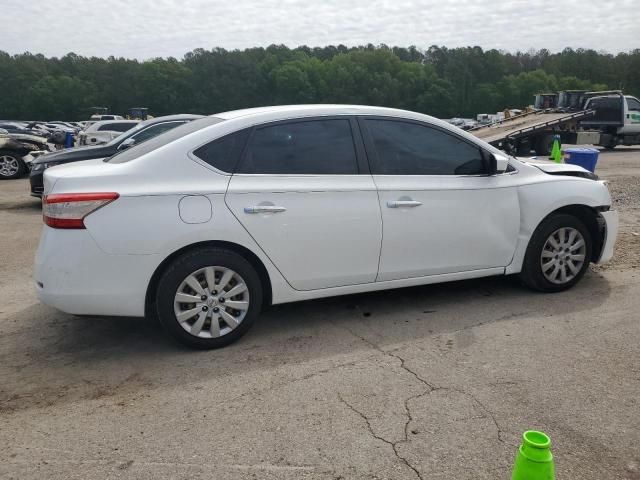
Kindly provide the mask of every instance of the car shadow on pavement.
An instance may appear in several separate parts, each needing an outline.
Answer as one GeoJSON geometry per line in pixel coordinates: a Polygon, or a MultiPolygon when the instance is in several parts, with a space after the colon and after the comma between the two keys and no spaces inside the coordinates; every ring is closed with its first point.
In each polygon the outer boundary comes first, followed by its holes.
{"type": "Polygon", "coordinates": [[[336,356],[348,357],[372,349],[390,349],[399,344],[468,329],[484,324],[516,319],[525,322],[530,317],[551,316],[589,311],[604,302],[611,292],[606,277],[589,271],[580,284],[568,292],[546,295],[528,291],[512,278],[498,277],[368,293],[274,306],[267,309],[250,332],[235,344],[217,351],[192,351],[177,345],[166,336],[156,321],[151,319],[74,317],[37,304],[7,318],[0,334],[0,350],[4,359],[0,364],[0,377],[4,379],[0,389],[0,412],[44,406],[81,399],[96,399],[153,388],[175,387],[200,382],[204,380],[310,362],[316,364],[336,356]]]}
{"type": "Polygon", "coordinates": [[[29,198],[12,201],[4,201],[0,202],[0,210],[9,211],[40,211],[42,207],[41,200],[37,198],[33,197],[27,197],[29,198]]]}

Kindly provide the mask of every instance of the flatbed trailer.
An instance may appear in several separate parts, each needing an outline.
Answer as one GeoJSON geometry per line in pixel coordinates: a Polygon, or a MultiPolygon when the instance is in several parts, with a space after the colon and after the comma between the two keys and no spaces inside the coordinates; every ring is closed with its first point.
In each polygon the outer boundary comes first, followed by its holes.
{"type": "Polygon", "coordinates": [[[477,127],[468,131],[475,136],[497,147],[509,152],[521,155],[528,155],[532,149],[539,155],[548,155],[551,151],[554,135],[560,135],[562,143],[593,143],[599,136],[598,132],[583,131],[579,130],[579,123],[596,114],[595,110],[590,109],[570,113],[553,110],[540,110],[524,113],[487,125],[477,127]]]}

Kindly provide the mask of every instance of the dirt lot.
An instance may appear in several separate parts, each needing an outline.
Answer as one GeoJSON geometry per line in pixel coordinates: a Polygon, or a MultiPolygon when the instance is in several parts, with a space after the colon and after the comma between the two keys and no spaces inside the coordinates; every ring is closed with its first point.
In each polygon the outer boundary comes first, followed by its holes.
{"type": "Polygon", "coordinates": [[[563,294],[545,295],[528,292],[511,279],[496,278],[351,296],[270,308],[252,331],[238,343],[220,351],[192,352],[172,344],[152,321],[121,318],[77,318],[38,304],[29,278],[41,223],[38,202],[28,196],[26,180],[0,182],[0,478],[30,479],[145,478],[280,479],[508,479],[521,432],[532,428],[544,430],[552,437],[558,479],[640,479],[640,149],[622,148],[601,155],[597,173],[608,179],[622,223],[616,257],[609,265],[594,267],[577,287],[563,294]]]}

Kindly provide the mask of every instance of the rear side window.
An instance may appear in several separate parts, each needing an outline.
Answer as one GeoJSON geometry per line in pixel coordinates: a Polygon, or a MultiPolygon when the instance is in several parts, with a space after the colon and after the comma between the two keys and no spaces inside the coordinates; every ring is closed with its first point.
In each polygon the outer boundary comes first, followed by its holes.
{"type": "Polygon", "coordinates": [[[431,127],[414,123],[399,121],[369,119],[365,120],[375,152],[369,155],[372,165],[372,173],[383,175],[473,175],[486,173],[486,168],[480,148],[463,140],[456,136],[431,127]]]}
{"type": "Polygon", "coordinates": [[[314,174],[318,175],[335,174],[358,174],[356,153],[349,119],[324,119],[277,124],[256,129],[250,139],[244,156],[237,173],[254,174],[314,174]]]}
{"type": "Polygon", "coordinates": [[[193,154],[218,170],[227,173],[233,173],[235,169],[237,162],[241,154],[249,134],[249,130],[243,130],[225,136],[200,147],[193,152],[193,154]]]}

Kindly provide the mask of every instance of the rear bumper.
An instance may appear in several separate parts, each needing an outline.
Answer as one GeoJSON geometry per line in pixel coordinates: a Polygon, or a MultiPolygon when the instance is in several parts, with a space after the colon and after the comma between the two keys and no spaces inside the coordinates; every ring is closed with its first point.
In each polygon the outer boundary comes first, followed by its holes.
{"type": "Polygon", "coordinates": [[[610,211],[601,212],[600,214],[604,221],[603,244],[600,256],[596,263],[603,263],[608,261],[612,258],[615,244],[618,232],[618,227],[619,223],[618,216],[618,212],[614,210],[608,210],[610,211]]]}
{"type": "Polygon", "coordinates": [[[29,178],[30,184],[30,192],[32,196],[39,197],[43,196],[44,186],[43,177],[44,171],[33,172],[32,170],[29,178]]]}
{"type": "Polygon", "coordinates": [[[41,302],[68,313],[82,315],[144,316],[146,290],[153,272],[160,261],[156,255],[109,255],[99,248],[87,230],[69,230],[53,229],[44,225],[39,246],[36,255],[34,276],[37,296],[41,302]]]}

